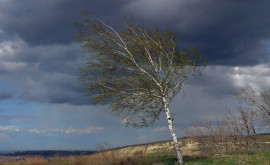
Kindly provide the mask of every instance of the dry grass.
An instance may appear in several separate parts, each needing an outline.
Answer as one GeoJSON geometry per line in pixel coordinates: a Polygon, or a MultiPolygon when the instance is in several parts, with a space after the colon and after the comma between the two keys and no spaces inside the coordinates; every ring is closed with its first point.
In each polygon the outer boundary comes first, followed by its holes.
{"type": "Polygon", "coordinates": [[[45,165],[46,164],[46,160],[43,158],[39,156],[30,156],[32,157],[27,157],[26,160],[26,162],[30,163],[28,164],[31,165],[45,165]]]}
{"type": "Polygon", "coordinates": [[[134,153],[132,157],[120,154],[114,150],[113,151],[108,143],[103,143],[96,146],[99,151],[98,153],[88,156],[74,156],[64,157],[56,156],[48,158],[44,158],[39,156],[26,157],[22,160],[18,160],[15,158],[7,158],[1,162],[0,161],[0,165],[132,165],[145,164],[142,162],[146,161],[147,155],[142,152],[138,152],[134,153]]]}
{"type": "Polygon", "coordinates": [[[118,151],[112,149],[112,148],[108,143],[104,142],[104,143],[97,145],[97,149],[100,151],[94,155],[88,156],[88,161],[92,163],[92,164],[109,165],[133,165],[140,164],[146,160],[147,155],[142,152],[135,152],[132,156],[132,157],[125,155],[120,154],[118,151]]]}
{"type": "Polygon", "coordinates": [[[0,165],[93,165],[93,164],[89,158],[85,156],[76,156],[62,157],[56,156],[49,158],[45,158],[38,156],[29,156],[31,157],[27,157],[23,160],[18,160],[14,158],[7,158],[0,162],[0,165]]]}
{"type": "Polygon", "coordinates": [[[0,164],[3,165],[46,165],[47,162],[46,161],[43,157],[39,156],[28,156],[23,159],[21,158],[15,158],[17,157],[11,158],[5,158],[0,164]]]}

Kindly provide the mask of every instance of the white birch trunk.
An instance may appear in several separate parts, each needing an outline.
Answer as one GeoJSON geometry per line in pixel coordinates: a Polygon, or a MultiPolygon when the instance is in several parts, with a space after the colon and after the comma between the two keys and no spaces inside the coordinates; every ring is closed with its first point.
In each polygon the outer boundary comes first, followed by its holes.
{"type": "Polygon", "coordinates": [[[176,153],[179,165],[183,165],[183,159],[180,151],[180,147],[178,143],[177,137],[173,127],[173,121],[171,117],[170,112],[168,105],[168,104],[165,98],[163,98],[163,101],[165,110],[168,123],[169,129],[171,133],[173,140],[174,146],[176,153]]]}

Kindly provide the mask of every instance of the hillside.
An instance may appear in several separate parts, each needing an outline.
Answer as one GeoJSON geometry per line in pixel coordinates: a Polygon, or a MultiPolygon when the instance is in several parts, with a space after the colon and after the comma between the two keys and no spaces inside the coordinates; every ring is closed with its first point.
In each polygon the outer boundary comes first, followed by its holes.
{"type": "MultiPolygon", "coordinates": [[[[165,154],[163,153],[170,154],[174,154],[174,150],[172,141],[159,141],[161,142],[157,142],[142,144],[133,145],[121,147],[110,149],[108,150],[111,150],[107,152],[112,152],[112,151],[116,154],[124,156],[132,156],[138,153],[149,154],[165,154]]],[[[196,142],[191,138],[180,138],[179,141],[179,145],[181,146],[181,150],[183,155],[200,155],[208,153],[207,148],[203,147],[203,145],[197,142],[196,142]]],[[[254,143],[251,143],[249,149],[250,147],[252,151],[270,151],[270,134],[257,134],[256,136],[255,134],[256,142],[256,147],[254,143]]],[[[239,150],[243,149],[245,149],[240,147],[239,150]]]]}

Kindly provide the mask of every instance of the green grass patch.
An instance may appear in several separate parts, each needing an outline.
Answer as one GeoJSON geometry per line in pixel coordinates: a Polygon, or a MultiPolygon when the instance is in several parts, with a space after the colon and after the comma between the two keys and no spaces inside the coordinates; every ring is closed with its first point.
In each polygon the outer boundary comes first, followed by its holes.
{"type": "Polygon", "coordinates": [[[266,152],[254,152],[242,153],[244,152],[238,153],[237,152],[233,153],[215,154],[202,157],[184,157],[184,161],[186,165],[270,165],[270,151],[266,152]]]}
{"type": "MultiPolygon", "coordinates": [[[[232,153],[214,154],[202,156],[185,156],[183,157],[185,165],[270,165],[270,151],[266,151],[268,152],[236,152],[232,153]]],[[[176,157],[172,155],[164,155],[162,156],[150,156],[141,164],[148,165],[177,165],[176,161],[177,161],[176,157]]]]}

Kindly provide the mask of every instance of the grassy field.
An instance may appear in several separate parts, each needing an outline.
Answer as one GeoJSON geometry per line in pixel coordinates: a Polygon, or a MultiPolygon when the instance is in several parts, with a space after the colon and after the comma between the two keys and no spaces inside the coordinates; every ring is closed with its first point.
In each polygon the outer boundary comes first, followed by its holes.
{"type": "Polygon", "coordinates": [[[215,154],[206,156],[190,157],[185,157],[185,164],[188,165],[270,165],[270,153],[269,151],[267,152],[258,152],[238,153],[233,153],[215,154]]]}
{"type": "MultiPolygon", "coordinates": [[[[39,157],[28,157],[24,160],[17,161],[13,160],[7,160],[4,162],[0,163],[2,165],[99,165],[159,165],[175,165],[176,157],[172,155],[144,155],[139,153],[132,157],[118,157],[117,155],[107,154],[104,153],[103,155],[68,157],[54,157],[46,159],[39,157]]],[[[265,152],[252,152],[230,153],[217,154],[194,156],[184,156],[185,165],[270,165],[270,151],[265,152]]]]}

